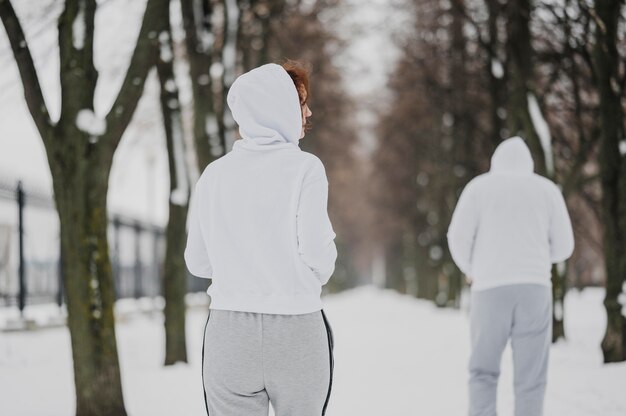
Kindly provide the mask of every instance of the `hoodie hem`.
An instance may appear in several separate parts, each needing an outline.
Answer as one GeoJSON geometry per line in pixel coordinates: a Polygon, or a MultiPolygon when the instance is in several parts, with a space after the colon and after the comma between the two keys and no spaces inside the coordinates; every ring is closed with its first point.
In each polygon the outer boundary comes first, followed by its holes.
{"type": "Polygon", "coordinates": [[[470,287],[471,291],[477,291],[486,290],[498,287],[515,285],[522,284],[535,284],[551,288],[552,286],[551,280],[542,278],[543,279],[522,278],[517,279],[501,279],[498,281],[488,281],[486,282],[474,281],[470,287]]]}
{"type": "Polygon", "coordinates": [[[209,293],[210,287],[207,293],[211,298],[210,309],[225,310],[245,312],[288,315],[295,315],[311,313],[322,309],[322,303],[319,295],[308,294],[304,295],[280,296],[274,295],[260,296],[254,295],[248,296],[244,295],[230,296],[226,296],[222,294],[217,295],[209,293]]]}

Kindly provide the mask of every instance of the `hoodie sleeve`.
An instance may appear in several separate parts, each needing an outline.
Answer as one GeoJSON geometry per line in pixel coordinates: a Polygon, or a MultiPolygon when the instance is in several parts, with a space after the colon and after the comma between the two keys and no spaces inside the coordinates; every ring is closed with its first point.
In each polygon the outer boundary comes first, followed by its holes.
{"type": "Polygon", "coordinates": [[[184,257],[188,270],[195,276],[203,278],[213,278],[213,269],[209,258],[207,248],[202,233],[201,225],[199,216],[201,211],[199,187],[200,179],[195,186],[190,205],[188,216],[188,222],[189,226],[186,247],[184,253],[184,257]]]}
{"type": "Polygon", "coordinates": [[[322,285],[326,284],[334,271],[337,251],[334,239],[336,235],[333,229],[327,212],[328,192],[328,183],[324,167],[320,159],[316,158],[313,168],[308,171],[303,180],[297,213],[297,227],[298,253],[303,262],[311,269],[322,285]]]}
{"type": "Polygon", "coordinates": [[[476,207],[475,195],[475,191],[470,182],[462,192],[452,216],[450,225],[447,234],[448,244],[451,255],[458,268],[467,276],[471,274],[471,260],[475,237],[478,226],[478,211],[476,207]]]}
{"type": "Polygon", "coordinates": [[[552,263],[558,263],[566,260],[572,255],[574,248],[574,238],[572,226],[570,218],[565,201],[561,192],[558,187],[554,186],[553,190],[552,213],[550,220],[549,236],[550,244],[550,255],[552,263]]]}

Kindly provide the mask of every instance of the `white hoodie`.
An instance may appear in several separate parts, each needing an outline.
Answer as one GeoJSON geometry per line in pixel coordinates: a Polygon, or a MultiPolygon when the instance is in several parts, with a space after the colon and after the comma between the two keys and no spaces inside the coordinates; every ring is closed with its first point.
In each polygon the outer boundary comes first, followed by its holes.
{"type": "Polygon", "coordinates": [[[288,73],[280,65],[268,64],[252,70],[236,79],[229,91],[227,100],[242,137],[234,143],[232,151],[208,165],[197,182],[190,208],[188,238],[184,256],[189,271],[195,276],[214,279],[207,292],[211,297],[211,308],[272,314],[302,314],[321,310],[321,287],[328,281],[334,270],[337,253],[334,241],[335,235],[327,213],[328,183],[324,166],[318,157],[299,148],[302,118],[297,91],[288,73]]]}
{"type": "Polygon", "coordinates": [[[568,212],[561,191],[552,181],[533,173],[533,162],[529,149],[521,138],[515,137],[504,141],[497,148],[492,158],[490,171],[471,180],[463,191],[453,214],[447,235],[449,248],[454,261],[464,274],[472,279],[471,290],[481,290],[510,284],[531,283],[551,286],[551,264],[564,261],[571,256],[574,248],[574,237],[568,212]]]}

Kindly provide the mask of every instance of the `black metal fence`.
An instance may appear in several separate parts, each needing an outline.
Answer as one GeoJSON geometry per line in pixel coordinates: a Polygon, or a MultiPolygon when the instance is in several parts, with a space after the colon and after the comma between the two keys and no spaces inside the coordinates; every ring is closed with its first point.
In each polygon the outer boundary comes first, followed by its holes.
{"type": "MultiPolygon", "coordinates": [[[[0,306],[17,306],[22,314],[27,305],[53,302],[61,306],[64,302],[58,226],[58,216],[52,196],[32,190],[26,192],[19,181],[16,187],[0,183],[0,306]]],[[[155,297],[162,295],[163,264],[165,249],[165,230],[161,227],[135,219],[119,215],[111,215],[109,222],[108,235],[115,289],[117,299],[126,298],[155,297]]],[[[209,281],[188,275],[188,292],[205,292],[209,281]]]]}

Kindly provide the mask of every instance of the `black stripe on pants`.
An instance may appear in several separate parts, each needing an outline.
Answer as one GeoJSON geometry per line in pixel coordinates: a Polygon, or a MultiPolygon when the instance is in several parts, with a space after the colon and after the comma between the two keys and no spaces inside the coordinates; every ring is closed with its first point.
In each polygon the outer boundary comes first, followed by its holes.
{"type": "Polygon", "coordinates": [[[326,329],[327,333],[329,351],[330,371],[330,375],[329,386],[327,396],[323,408],[322,412],[322,416],[325,415],[326,409],[330,398],[332,387],[333,376],[334,364],[333,350],[334,346],[334,339],[331,327],[325,314],[323,310],[321,310],[322,315],[326,329]]]}
{"type": "Polygon", "coordinates": [[[202,375],[202,379],[204,398],[205,405],[207,416],[209,416],[208,404],[207,397],[204,380],[204,358],[206,331],[209,322],[210,316],[210,311],[209,309],[207,320],[205,324],[203,335],[202,356],[202,363],[201,367],[202,375]]]}

